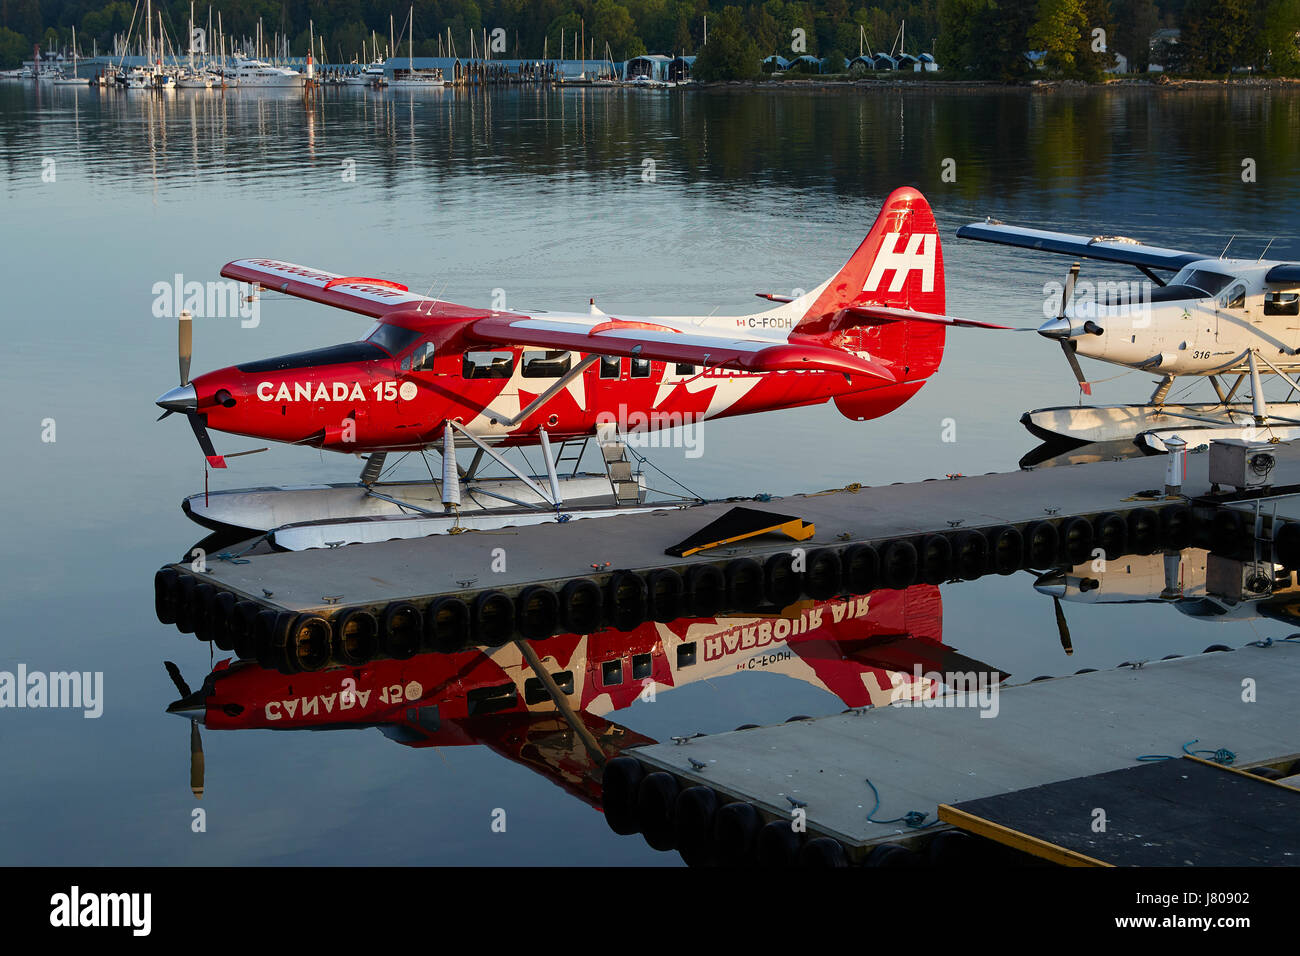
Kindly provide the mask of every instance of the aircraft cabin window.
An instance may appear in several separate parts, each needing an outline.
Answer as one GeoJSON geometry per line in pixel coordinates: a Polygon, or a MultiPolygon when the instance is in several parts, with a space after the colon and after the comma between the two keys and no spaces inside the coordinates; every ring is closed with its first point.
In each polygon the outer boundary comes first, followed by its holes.
{"type": "MultiPolygon", "coordinates": [[[[551,699],[548,691],[539,678],[533,677],[525,680],[525,702],[530,705],[546,702],[551,699]]],[[[550,676],[561,693],[570,696],[574,694],[574,677],[572,671],[556,672],[550,676]]]]}
{"type": "Polygon", "coordinates": [[[623,684],[623,666],[621,658],[616,660],[608,661],[601,664],[603,686],[615,686],[623,684]]]}
{"type": "Polygon", "coordinates": [[[468,379],[511,378],[513,371],[514,354],[508,351],[470,351],[464,353],[462,377],[468,379]]]}
{"type": "Polygon", "coordinates": [[[651,360],[642,358],[632,358],[630,376],[633,378],[642,378],[649,377],[651,373],[651,360]]]}
{"type": "Polygon", "coordinates": [[[1265,297],[1264,310],[1264,315],[1293,316],[1300,315],[1300,294],[1294,293],[1273,293],[1265,297]]]}
{"type": "Polygon", "coordinates": [[[677,363],[675,367],[676,374],[692,376],[696,374],[696,366],[692,364],[677,363]]]}
{"type": "Polygon", "coordinates": [[[1244,285],[1238,285],[1229,291],[1223,299],[1224,307],[1229,309],[1240,310],[1245,308],[1245,290],[1244,285]]]}
{"type": "Polygon", "coordinates": [[[546,351],[524,351],[522,359],[522,378],[558,378],[569,371],[571,364],[571,356],[569,352],[561,350],[550,350],[546,351]]]}
{"type": "Polygon", "coordinates": [[[600,361],[600,366],[599,377],[602,379],[617,379],[620,377],[621,365],[621,358],[617,357],[603,356],[600,361]]]}
{"type": "Polygon", "coordinates": [[[393,325],[381,323],[368,337],[367,341],[377,345],[388,352],[391,357],[399,354],[420,338],[422,333],[393,325]]]}
{"type": "Polygon", "coordinates": [[[1171,285],[1184,285],[1191,286],[1202,291],[1208,296],[1213,296],[1226,287],[1232,280],[1231,276],[1205,270],[1192,270],[1185,279],[1177,282],[1171,281],[1171,285]]]}
{"type": "MultiPolygon", "coordinates": [[[[415,349],[409,357],[411,369],[415,371],[432,371],[434,366],[435,348],[432,342],[424,342],[415,349]]],[[[405,361],[403,367],[405,368],[405,361]]]]}
{"type": "Polygon", "coordinates": [[[652,676],[653,668],[652,656],[649,654],[641,654],[632,656],[632,674],[633,680],[644,680],[652,676]]]}

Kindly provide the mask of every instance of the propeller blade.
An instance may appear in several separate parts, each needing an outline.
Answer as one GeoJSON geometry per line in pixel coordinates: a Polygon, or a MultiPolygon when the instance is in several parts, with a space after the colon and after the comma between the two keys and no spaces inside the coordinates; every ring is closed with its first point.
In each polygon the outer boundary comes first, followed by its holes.
{"type": "Polygon", "coordinates": [[[192,722],[191,726],[190,745],[190,789],[196,799],[201,800],[205,790],[205,762],[198,722],[192,722]]]}
{"type": "Polygon", "coordinates": [[[182,697],[190,697],[192,694],[192,690],[185,681],[176,664],[170,661],[164,661],[165,668],[174,685],[182,697]]]}
{"type": "Polygon", "coordinates": [[[192,354],[192,315],[187,309],[180,313],[178,321],[178,349],[180,380],[180,386],[188,385],[192,354]]]}
{"type": "Polygon", "coordinates": [[[214,468],[226,468],[225,458],[217,454],[207,429],[204,416],[200,413],[193,411],[187,411],[186,416],[209,465],[214,468]]]}
{"type": "Polygon", "coordinates": [[[1080,386],[1080,389],[1084,394],[1092,395],[1090,383],[1086,380],[1073,348],[1068,340],[1061,340],[1060,345],[1080,386]]]}
{"type": "Polygon", "coordinates": [[[1072,265],[1062,292],[1061,304],[1058,317],[1065,318],[1065,312],[1072,300],[1077,279],[1080,271],[1080,264],[1076,261],[1072,265]]]}
{"type": "Polygon", "coordinates": [[[1066,619],[1059,598],[1053,596],[1054,607],[1056,620],[1060,642],[1063,649],[1067,655],[1072,655],[1073,651],[1070,633],[1066,619]]]}

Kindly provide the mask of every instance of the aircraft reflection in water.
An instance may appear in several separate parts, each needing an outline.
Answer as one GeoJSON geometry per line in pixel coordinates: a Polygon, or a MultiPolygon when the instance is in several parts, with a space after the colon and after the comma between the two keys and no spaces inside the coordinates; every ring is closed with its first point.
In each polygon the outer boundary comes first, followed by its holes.
{"type": "MultiPolygon", "coordinates": [[[[584,636],[561,635],[529,644],[580,722],[606,758],[653,740],[607,719],[605,715],[682,685],[741,672],[766,671],[797,679],[829,691],[849,707],[879,706],[900,699],[934,695],[934,681],[914,674],[989,673],[994,681],[1008,676],[943,645],[940,589],[917,584],[904,590],[794,605],[783,616],[683,619],[667,624],[649,622],[630,632],[605,631],[584,636]]],[[[600,783],[596,762],[525,659],[519,645],[445,653],[421,653],[405,660],[386,659],[312,673],[283,674],[246,660],[220,661],[195,693],[173,674],[182,697],[167,708],[211,729],[311,730],[377,728],[388,738],[410,747],[483,745],[513,761],[527,765],[585,801],[600,807],[600,783]]]]}
{"type": "Polygon", "coordinates": [[[1262,617],[1287,622],[1300,619],[1300,582],[1296,573],[1271,562],[1226,556],[1191,547],[1145,555],[1127,555],[1102,562],[1090,560],[1071,567],[1061,567],[1039,572],[1034,589],[1053,598],[1060,640],[1067,653],[1072,653],[1071,637],[1060,601],[1085,604],[1167,603],[1189,617],[1217,620],[1245,620],[1262,617]]]}

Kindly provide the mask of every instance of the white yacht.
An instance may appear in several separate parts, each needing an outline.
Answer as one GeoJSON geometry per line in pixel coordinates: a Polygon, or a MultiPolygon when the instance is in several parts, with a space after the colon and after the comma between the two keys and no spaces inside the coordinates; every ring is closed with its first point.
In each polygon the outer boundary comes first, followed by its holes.
{"type": "Polygon", "coordinates": [[[260,87],[303,88],[306,79],[305,75],[292,69],[274,66],[261,60],[249,59],[236,55],[232,65],[226,75],[227,82],[240,87],[260,87]]]}
{"type": "Polygon", "coordinates": [[[375,61],[366,66],[360,72],[347,75],[344,79],[345,85],[356,85],[381,87],[387,84],[384,66],[384,61],[375,61]]]}
{"type": "Polygon", "coordinates": [[[179,75],[176,80],[176,87],[184,89],[210,89],[213,85],[213,77],[205,71],[196,71],[186,70],[179,75]]]}
{"type": "Polygon", "coordinates": [[[117,84],[127,89],[147,89],[152,88],[153,82],[152,73],[143,66],[133,66],[122,70],[117,74],[116,79],[117,84]]]}

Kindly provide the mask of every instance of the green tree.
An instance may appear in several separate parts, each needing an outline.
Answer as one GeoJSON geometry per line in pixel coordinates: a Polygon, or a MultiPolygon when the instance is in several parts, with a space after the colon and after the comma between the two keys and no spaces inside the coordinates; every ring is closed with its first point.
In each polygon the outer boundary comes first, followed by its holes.
{"type": "Polygon", "coordinates": [[[1043,51],[1045,64],[1049,69],[1067,77],[1094,80],[1100,77],[1102,70],[1113,63],[1113,56],[1102,41],[1106,33],[1108,12],[1104,3],[1093,0],[1039,0],[1036,20],[1029,29],[1027,39],[1032,49],[1043,51]]]}
{"type": "Polygon", "coordinates": [[[15,68],[21,65],[23,59],[31,54],[31,48],[25,36],[6,27],[0,27],[0,68],[9,69],[15,68]]]}
{"type": "Polygon", "coordinates": [[[743,27],[741,9],[732,5],[724,8],[719,16],[711,18],[708,40],[702,47],[692,73],[695,78],[704,82],[738,79],[748,79],[757,75],[761,56],[757,44],[743,27]]]}
{"type": "Polygon", "coordinates": [[[1300,0],[1274,0],[1265,7],[1261,40],[1270,70],[1279,75],[1300,76],[1300,45],[1297,41],[1297,33],[1300,29],[1300,0]]]}
{"type": "Polygon", "coordinates": [[[1193,72],[1226,73],[1236,66],[1248,65],[1253,44],[1251,34],[1254,19],[1251,0],[1187,0],[1184,10],[1179,44],[1186,69],[1193,72]]]}
{"type": "Polygon", "coordinates": [[[1157,27],[1158,15],[1153,0],[1117,0],[1113,5],[1115,12],[1115,25],[1113,41],[1110,45],[1114,51],[1124,55],[1129,60],[1129,69],[1134,72],[1146,73],[1150,64],[1150,39],[1157,27]]]}
{"type": "Polygon", "coordinates": [[[1037,3],[1033,0],[940,0],[936,58],[943,69],[956,72],[968,71],[979,77],[1009,81],[1023,79],[1032,69],[1024,54],[1029,50],[1028,31],[1037,19],[1037,3]]]}

